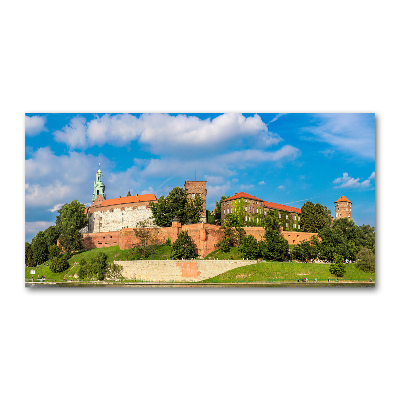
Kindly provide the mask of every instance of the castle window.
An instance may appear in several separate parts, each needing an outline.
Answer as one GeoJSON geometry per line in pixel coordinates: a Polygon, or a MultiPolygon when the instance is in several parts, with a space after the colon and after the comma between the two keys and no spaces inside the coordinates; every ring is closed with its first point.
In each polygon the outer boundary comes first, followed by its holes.
{"type": "Polygon", "coordinates": [[[293,224],[293,228],[296,228],[296,224],[293,224]]]}
{"type": "Polygon", "coordinates": [[[279,213],[278,212],[279,218],[281,218],[281,214],[279,213]]]}
{"type": "Polygon", "coordinates": [[[298,229],[300,229],[300,225],[298,225],[298,229]]]}
{"type": "Polygon", "coordinates": [[[288,223],[286,223],[286,228],[288,228],[288,223]]]}
{"type": "Polygon", "coordinates": [[[286,215],[286,219],[288,219],[288,215],[286,215]]]}

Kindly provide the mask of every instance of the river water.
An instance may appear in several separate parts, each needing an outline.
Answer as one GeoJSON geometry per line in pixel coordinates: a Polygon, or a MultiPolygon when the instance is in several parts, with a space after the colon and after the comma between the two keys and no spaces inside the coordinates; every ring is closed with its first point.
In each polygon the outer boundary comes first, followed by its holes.
{"type": "Polygon", "coordinates": [[[375,288],[375,283],[362,282],[354,283],[342,283],[338,282],[326,283],[265,283],[243,284],[167,284],[169,283],[151,284],[150,283],[144,284],[136,283],[138,284],[102,284],[84,283],[70,282],[49,284],[37,283],[32,283],[26,282],[24,286],[29,287],[51,288],[60,287],[83,287],[106,288],[158,288],[162,287],[175,288],[222,288],[220,287],[229,288],[234,287],[249,288],[260,287],[267,288],[265,287],[296,288],[375,288]]]}

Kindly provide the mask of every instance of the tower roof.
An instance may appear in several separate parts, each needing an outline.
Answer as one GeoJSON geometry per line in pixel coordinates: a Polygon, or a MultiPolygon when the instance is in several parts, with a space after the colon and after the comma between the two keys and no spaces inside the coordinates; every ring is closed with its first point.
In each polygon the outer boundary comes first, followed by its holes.
{"type": "Polygon", "coordinates": [[[352,203],[351,201],[347,199],[343,194],[336,202],[335,200],[335,203],[340,202],[348,202],[352,203]]]}

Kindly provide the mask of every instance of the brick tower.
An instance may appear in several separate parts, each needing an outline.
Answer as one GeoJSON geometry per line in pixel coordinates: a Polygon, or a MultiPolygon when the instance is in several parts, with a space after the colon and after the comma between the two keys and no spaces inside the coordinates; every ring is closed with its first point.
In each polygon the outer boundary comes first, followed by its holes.
{"type": "Polygon", "coordinates": [[[352,201],[348,200],[344,195],[338,199],[335,203],[335,219],[342,218],[346,218],[351,219],[351,207],[352,201]]]}
{"type": "Polygon", "coordinates": [[[206,185],[206,181],[185,181],[184,188],[186,193],[188,197],[193,198],[194,198],[196,194],[200,195],[203,201],[203,211],[201,214],[200,218],[200,222],[204,222],[205,223],[207,222],[206,213],[206,198],[207,192],[206,185]]]}

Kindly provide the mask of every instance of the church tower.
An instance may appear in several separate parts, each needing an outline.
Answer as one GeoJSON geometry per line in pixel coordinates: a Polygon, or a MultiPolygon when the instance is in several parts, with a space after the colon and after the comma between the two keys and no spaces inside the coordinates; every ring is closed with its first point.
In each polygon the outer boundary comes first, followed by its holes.
{"type": "Polygon", "coordinates": [[[335,219],[342,218],[346,218],[351,219],[351,209],[352,201],[348,200],[344,195],[338,199],[335,203],[335,219]]]}
{"type": "Polygon", "coordinates": [[[102,181],[102,173],[100,167],[100,162],[99,164],[99,168],[96,174],[96,180],[94,183],[94,190],[92,200],[94,203],[98,196],[102,196],[104,200],[106,199],[105,190],[105,186],[103,182],[102,181]]]}

